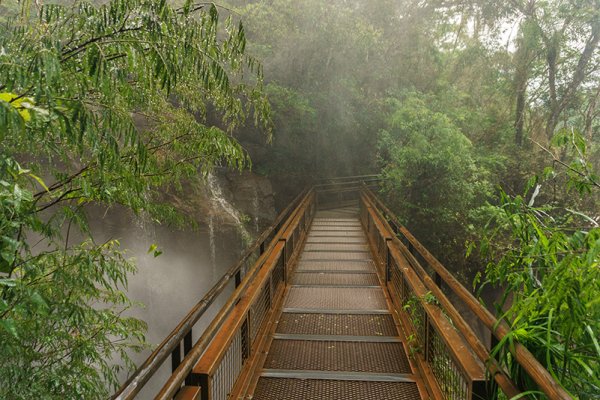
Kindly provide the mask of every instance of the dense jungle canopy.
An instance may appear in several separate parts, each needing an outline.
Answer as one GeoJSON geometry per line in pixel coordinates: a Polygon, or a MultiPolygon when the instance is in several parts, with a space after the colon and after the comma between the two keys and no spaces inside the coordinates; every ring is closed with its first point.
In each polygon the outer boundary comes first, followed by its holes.
{"type": "MultiPolygon", "coordinates": [[[[482,0],[331,0],[229,0],[215,4],[184,1],[116,0],[104,1],[0,1],[0,397],[8,399],[53,398],[59,399],[104,398],[118,385],[115,355],[128,360],[128,350],[144,348],[144,322],[122,315],[132,305],[123,292],[135,267],[116,240],[98,243],[87,228],[86,205],[122,206],[164,223],[185,224],[188,218],[165,195],[200,181],[216,166],[252,170],[272,180],[282,206],[305,185],[325,177],[378,173],[384,177],[381,192],[405,225],[470,288],[502,287],[504,295],[496,305],[513,329],[510,338],[524,343],[575,399],[594,399],[600,396],[600,226],[600,3],[594,0],[513,0],[502,2],[482,0]]],[[[516,377],[521,373],[502,345],[498,355],[516,377]]]]}

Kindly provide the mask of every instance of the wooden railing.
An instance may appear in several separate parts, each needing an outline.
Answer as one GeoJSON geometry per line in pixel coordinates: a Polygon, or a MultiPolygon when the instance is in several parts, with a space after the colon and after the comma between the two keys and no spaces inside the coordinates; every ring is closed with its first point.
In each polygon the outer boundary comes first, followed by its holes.
{"type": "MultiPolygon", "coordinates": [[[[239,287],[244,277],[266,259],[265,253],[272,251],[277,243],[282,232],[288,227],[301,204],[305,203],[309,197],[315,198],[312,190],[306,189],[299,194],[278,216],[275,220],[255,241],[243,254],[240,258],[202,298],[189,311],[181,321],[163,341],[158,345],[147,359],[128,379],[112,397],[113,400],[132,400],[154,376],[167,359],[171,356],[171,371],[175,372],[181,364],[181,359],[190,353],[193,347],[192,338],[192,331],[194,327],[205,315],[210,306],[219,298],[224,295],[225,290],[232,285],[239,287]]],[[[219,326],[218,323],[210,326],[204,332],[200,340],[206,347],[219,326]]]]}
{"type": "MultiPolygon", "coordinates": [[[[441,338],[451,363],[458,363],[452,368],[466,380],[476,398],[493,398],[499,390],[509,398],[517,396],[521,399],[528,398],[510,378],[506,371],[490,355],[490,351],[444,293],[442,287],[453,294],[486,328],[497,341],[502,340],[509,331],[508,325],[494,316],[400,223],[398,219],[372,191],[365,187],[361,196],[361,215],[379,259],[380,271],[386,277],[388,290],[399,308],[399,313],[408,321],[406,325],[421,337],[422,367],[433,374],[441,391],[445,394],[445,398],[454,399],[453,381],[457,373],[448,373],[447,362],[440,363],[435,349],[431,349],[430,328],[426,320],[448,321],[452,324],[450,330],[434,328],[435,336],[444,336],[446,331],[448,338],[441,338]],[[462,346],[463,352],[475,355],[479,364],[483,366],[496,385],[483,385],[465,370],[472,368],[463,364],[455,350],[454,346],[462,346]]],[[[572,399],[552,376],[523,345],[515,341],[511,351],[516,361],[550,400],[565,400],[572,399]]]]}
{"type": "MultiPolygon", "coordinates": [[[[249,370],[242,371],[246,361],[255,356],[256,351],[261,340],[270,314],[278,309],[288,274],[288,266],[292,264],[302,248],[304,238],[314,213],[314,192],[311,191],[292,218],[291,222],[278,238],[278,241],[247,285],[240,293],[239,298],[225,319],[218,333],[204,352],[194,349],[181,365],[182,371],[187,364],[192,366],[190,384],[200,387],[200,400],[224,400],[238,397],[231,391],[238,380],[246,380],[250,378],[249,370]],[[200,359],[196,358],[195,354],[201,354],[200,359]]],[[[174,374],[157,398],[171,398],[182,383],[181,375],[174,374]]]]}
{"type": "Polygon", "coordinates": [[[387,290],[401,319],[406,335],[409,339],[408,345],[411,355],[418,363],[423,375],[436,398],[442,398],[452,400],[483,399],[490,398],[488,391],[489,387],[484,366],[469,349],[467,344],[452,325],[435,297],[428,291],[402,253],[393,232],[381,217],[371,200],[364,194],[361,198],[361,220],[373,251],[380,276],[385,279],[387,290]]]}

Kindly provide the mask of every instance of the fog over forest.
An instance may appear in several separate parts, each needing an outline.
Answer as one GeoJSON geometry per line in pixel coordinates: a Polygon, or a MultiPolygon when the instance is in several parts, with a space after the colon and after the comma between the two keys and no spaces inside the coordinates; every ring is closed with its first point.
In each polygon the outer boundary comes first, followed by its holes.
{"type": "MultiPolygon", "coordinates": [[[[336,177],[377,175],[376,193],[399,220],[485,307],[508,324],[512,338],[523,344],[573,399],[600,398],[600,3],[596,0],[513,0],[502,2],[483,0],[225,0],[218,2],[127,0],[1,1],[0,6],[0,349],[0,399],[105,399],[112,395],[180,321],[303,189],[336,177]]],[[[549,399],[521,372],[507,349],[497,354],[500,365],[535,399],[549,399]]],[[[232,281],[194,331],[194,342],[235,289],[232,281]]],[[[170,373],[168,361],[139,398],[152,398],[170,373]]],[[[489,335],[471,314],[466,318],[477,335],[489,342],[489,335]]]]}

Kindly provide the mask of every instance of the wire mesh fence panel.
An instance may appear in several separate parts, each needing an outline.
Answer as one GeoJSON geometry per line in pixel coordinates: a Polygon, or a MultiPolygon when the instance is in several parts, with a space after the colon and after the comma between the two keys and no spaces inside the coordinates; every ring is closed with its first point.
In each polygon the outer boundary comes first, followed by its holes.
{"type": "Polygon", "coordinates": [[[468,398],[469,390],[469,386],[459,367],[449,351],[448,346],[437,331],[431,324],[427,324],[428,332],[427,360],[432,370],[440,388],[445,395],[445,398],[451,400],[460,400],[468,398]]]}
{"type": "Polygon", "coordinates": [[[211,399],[214,400],[227,400],[228,396],[236,381],[242,369],[243,365],[242,340],[241,330],[239,330],[234,337],[234,338],[214,374],[211,381],[212,394],[211,399]]]}
{"type": "Polygon", "coordinates": [[[250,335],[253,343],[262,325],[269,310],[270,306],[270,288],[269,284],[265,284],[262,288],[259,295],[257,299],[250,309],[250,335]]]}

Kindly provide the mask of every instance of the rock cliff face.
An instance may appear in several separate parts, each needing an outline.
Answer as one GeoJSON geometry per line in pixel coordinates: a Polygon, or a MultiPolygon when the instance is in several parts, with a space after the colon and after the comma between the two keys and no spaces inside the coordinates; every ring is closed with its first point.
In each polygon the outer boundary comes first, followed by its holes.
{"type": "Polygon", "coordinates": [[[236,172],[223,169],[216,169],[205,178],[190,184],[189,189],[185,189],[183,194],[176,195],[165,193],[165,201],[171,204],[198,223],[200,227],[218,226],[222,229],[236,228],[247,239],[255,236],[267,227],[277,215],[275,205],[275,195],[270,179],[249,171],[236,172]]]}
{"type": "Polygon", "coordinates": [[[230,172],[225,175],[228,189],[231,194],[231,202],[240,212],[249,217],[251,221],[249,221],[254,232],[260,232],[270,224],[275,219],[276,215],[274,193],[271,183],[268,178],[256,174],[250,171],[245,171],[238,173],[230,172]]]}
{"type": "MultiPolygon", "coordinates": [[[[248,171],[239,173],[218,169],[204,179],[199,179],[184,187],[184,194],[165,193],[163,200],[172,204],[189,217],[196,221],[199,229],[177,228],[153,223],[116,207],[108,211],[103,209],[91,210],[92,227],[100,241],[109,238],[119,239],[130,255],[136,258],[138,273],[129,277],[128,296],[133,300],[145,304],[145,308],[137,308],[129,311],[129,315],[142,319],[148,323],[147,340],[153,344],[159,344],[179,322],[185,314],[218,280],[236,260],[249,243],[275,218],[274,195],[271,184],[268,179],[248,171]],[[155,242],[163,254],[156,259],[146,251],[155,242]]],[[[166,368],[159,377],[141,394],[139,398],[150,398],[160,389],[157,385],[166,380],[166,368]]],[[[134,360],[139,363],[143,362],[150,352],[133,355],[134,360]]],[[[228,294],[217,300],[215,307],[221,307],[228,294]]],[[[208,320],[197,326],[195,332],[201,331],[207,325],[208,320]]]]}

